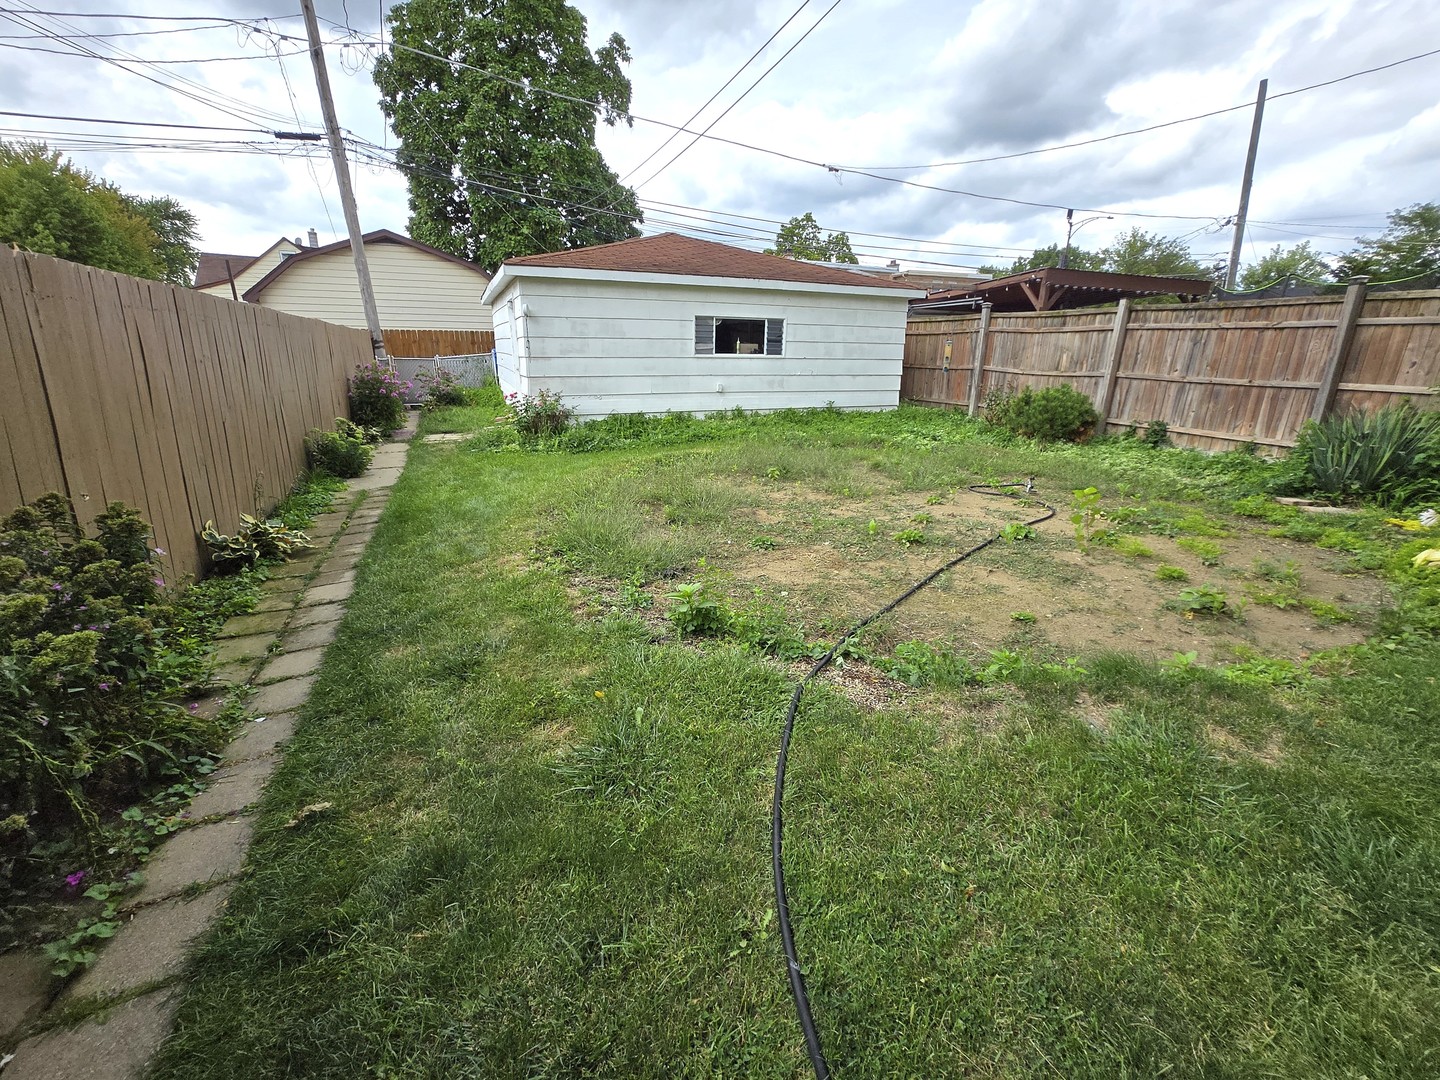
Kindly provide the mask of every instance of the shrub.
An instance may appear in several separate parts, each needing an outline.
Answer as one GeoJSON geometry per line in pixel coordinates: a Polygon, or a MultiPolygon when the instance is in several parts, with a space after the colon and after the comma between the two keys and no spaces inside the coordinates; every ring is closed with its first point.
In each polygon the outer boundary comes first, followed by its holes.
{"type": "Polygon", "coordinates": [[[708,592],[703,582],[694,582],[680,585],[666,598],[674,602],[667,615],[683,635],[719,636],[729,628],[731,620],[729,609],[708,592]]]}
{"type": "Polygon", "coordinates": [[[6,886],[34,848],[77,826],[90,837],[104,808],[119,805],[183,748],[204,745],[217,734],[212,723],[164,700],[191,683],[204,664],[197,647],[190,663],[181,662],[186,645],[177,612],[160,601],[159,551],[149,547],[150,527],[134,509],[113,502],[95,521],[96,536],[87,538],[66,498],[52,492],[0,520],[0,886],[6,886]]]}
{"type": "Polygon", "coordinates": [[[374,360],[358,366],[349,381],[349,393],[351,416],[354,422],[362,426],[376,428],[386,437],[403,426],[406,418],[405,399],[412,385],[404,381],[390,368],[374,360]]]}
{"type": "Polygon", "coordinates": [[[563,404],[559,394],[543,389],[535,396],[513,393],[506,395],[506,403],[512,411],[515,429],[523,435],[534,437],[558,434],[566,429],[574,418],[575,414],[573,409],[563,404]]]}
{"type": "Polygon", "coordinates": [[[291,528],[279,519],[262,520],[242,513],[240,529],[232,536],[218,533],[212,521],[208,521],[201,535],[209,554],[214,570],[219,573],[233,572],[253,566],[263,560],[279,560],[287,558],[294,550],[311,547],[310,540],[304,533],[291,528]]]}
{"type": "Polygon", "coordinates": [[[1015,434],[1041,441],[1060,441],[1083,442],[1093,434],[1099,418],[1090,400],[1067,384],[1037,391],[1027,387],[1012,397],[993,396],[987,404],[985,415],[986,420],[1015,434]]]}
{"type": "Polygon", "coordinates": [[[415,388],[420,392],[423,411],[429,411],[441,407],[466,405],[468,401],[465,387],[461,386],[458,375],[448,369],[438,368],[433,371],[419,371],[414,381],[415,388]]]}
{"type": "Polygon", "coordinates": [[[1290,457],[1295,466],[1290,472],[1290,485],[1308,493],[1340,499],[1372,499],[1384,505],[1398,505],[1440,490],[1440,412],[1424,412],[1407,402],[1368,413],[1354,412],[1305,423],[1290,457]]]}
{"type": "Polygon", "coordinates": [[[366,429],[343,418],[336,418],[333,433],[314,428],[305,438],[305,448],[308,467],[339,478],[359,477],[371,463],[373,452],[366,429]]]}

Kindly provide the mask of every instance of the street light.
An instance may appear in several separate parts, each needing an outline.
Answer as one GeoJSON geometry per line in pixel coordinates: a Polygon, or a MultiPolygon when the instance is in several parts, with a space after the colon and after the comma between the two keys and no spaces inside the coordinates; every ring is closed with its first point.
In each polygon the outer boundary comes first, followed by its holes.
{"type": "Polygon", "coordinates": [[[1073,232],[1092,221],[1099,220],[1113,220],[1113,215],[1095,215],[1077,222],[1073,221],[1073,209],[1067,209],[1066,219],[1067,223],[1067,237],[1065,246],[1060,259],[1059,268],[1067,268],[1073,232]]]}

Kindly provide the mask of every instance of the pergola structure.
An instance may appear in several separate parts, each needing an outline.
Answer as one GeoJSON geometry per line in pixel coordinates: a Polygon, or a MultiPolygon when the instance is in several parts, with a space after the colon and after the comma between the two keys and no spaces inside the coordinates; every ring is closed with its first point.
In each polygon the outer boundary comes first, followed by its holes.
{"type": "Polygon", "coordinates": [[[911,313],[962,311],[988,301],[996,312],[1050,311],[1110,304],[1124,298],[1176,295],[1183,300],[1198,300],[1209,294],[1212,284],[1209,280],[1178,277],[1166,277],[1044,267],[933,294],[910,303],[911,313]]]}

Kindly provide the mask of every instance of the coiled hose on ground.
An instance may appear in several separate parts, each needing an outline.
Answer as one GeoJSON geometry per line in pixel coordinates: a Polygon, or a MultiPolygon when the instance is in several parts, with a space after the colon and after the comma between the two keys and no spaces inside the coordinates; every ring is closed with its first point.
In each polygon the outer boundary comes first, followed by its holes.
{"type": "MultiPolygon", "coordinates": [[[[993,535],[956,556],[917,582],[886,605],[850,627],[812,667],[796,686],[784,717],[777,760],[772,808],[772,861],[778,925],[787,963],[787,971],[798,1018],[817,1080],[828,1080],[829,1070],[814,1023],[803,971],[796,951],[788,906],[783,863],[783,798],[789,748],[800,701],[807,685],[828,667],[844,644],[877,620],[888,614],[957,565],[1000,540],[1003,531],[996,531],[993,535]]],[[[1052,519],[1058,511],[1055,507],[1034,498],[1033,476],[1028,481],[991,485],[970,485],[968,491],[1032,503],[1046,509],[1044,514],[1023,523],[1029,527],[1052,519]]]]}

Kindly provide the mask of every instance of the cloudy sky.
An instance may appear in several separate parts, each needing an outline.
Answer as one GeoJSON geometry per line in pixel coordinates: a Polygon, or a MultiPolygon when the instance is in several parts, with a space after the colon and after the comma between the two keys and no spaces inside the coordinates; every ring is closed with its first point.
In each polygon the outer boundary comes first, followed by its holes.
{"type": "MultiPolygon", "coordinates": [[[[618,31],[631,48],[634,126],[602,130],[599,143],[613,169],[639,187],[649,232],[671,229],[758,248],[790,217],[811,210],[824,228],[848,230],[861,261],[975,266],[1065,239],[1065,208],[1075,209],[1077,246],[1096,248],[1130,227],[1181,238],[1207,263],[1227,254],[1257,83],[1268,77],[1269,90],[1244,259],[1308,238],[1319,251],[1338,252],[1383,228],[1387,210],[1440,198],[1440,55],[1399,62],[1440,47],[1440,7],[1431,0],[1173,0],[1163,5],[1144,0],[808,0],[731,0],[580,0],[594,47],[618,31]],[[683,134],[643,165],[673,131],[649,120],[681,125],[734,74],[741,73],[690,126],[701,131],[792,46],[797,46],[709,132],[728,141],[702,140],[666,165],[692,138],[683,134]],[[1219,115],[1072,148],[1026,153],[1228,109],[1219,115]],[[1313,89],[1304,88],[1391,63],[1396,66],[1313,89]],[[772,43],[739,70],[789,18],[772,43]]],[[[296,0],[217,0],[204,20],[175,0],[0,0],[0,110],[77,117],[83,121],[0,116],[4,138],[33,132],[129,192],[173,195],[196,212],[206,250],[245,254],[314,226],[323,242],[343,237],[344,225],[328,158],[268,135],[274,129],[319,130],[319,109],[296,0]],[[216,130],[123,126],[102,119],[219,126],[216,130]],[[127,18],[87,18],[82,12],[121,13],[127,18]]],[[[369,74],[373,45],[380,26],[386,0],[318,0],[340,122],[360,139],[393,149],[369,74]]],[[[355,179],[363,228],[407,229],[406,185],[391,168],[358,164],[355,179]]]]}

